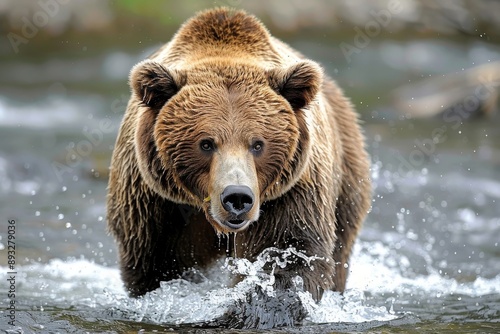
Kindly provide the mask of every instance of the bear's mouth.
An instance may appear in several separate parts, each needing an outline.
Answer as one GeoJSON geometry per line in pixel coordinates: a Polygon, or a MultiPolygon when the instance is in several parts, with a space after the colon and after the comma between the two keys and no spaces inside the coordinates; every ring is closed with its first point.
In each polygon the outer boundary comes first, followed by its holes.
{"type": "Polygon", "coordinates": [[[237,219],[234,219],[227,221],[223,224],[230,228],[236,230],[242,227],[247,224],[247,221],[245,220],[237,219]]]}

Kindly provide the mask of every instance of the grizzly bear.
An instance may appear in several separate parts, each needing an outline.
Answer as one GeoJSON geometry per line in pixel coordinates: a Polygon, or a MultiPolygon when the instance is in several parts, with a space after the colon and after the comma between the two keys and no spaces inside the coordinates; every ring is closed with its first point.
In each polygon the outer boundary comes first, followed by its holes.
{"type": "Polygon", "coordinates": [[[253,260],[268,247],[286,249],[292,247],[306,255],[317,257],[310,267],[300,256],[284,268],[274,267],[275,289],[285,291],[293,288],[296,276],[302,277],[304,290],[309,291],[315,300],[319,300],[325,290],[344,291],[351,248],[370,206],[371,190],[369,163],[356,113],[339,87],[323,72],[322,68],[270,34],[259,20],[243,11],[220,8],[202,12],[186,22],[168,43],[131,69],[130,82],[132,93],[120,129],[112,157],[107,203],[108,226],[118,245],[122,278],[130,295],[136,297],[159,287],[160,282],[180,278],[189,268],[205,268],[224,255],[253,260]]]}

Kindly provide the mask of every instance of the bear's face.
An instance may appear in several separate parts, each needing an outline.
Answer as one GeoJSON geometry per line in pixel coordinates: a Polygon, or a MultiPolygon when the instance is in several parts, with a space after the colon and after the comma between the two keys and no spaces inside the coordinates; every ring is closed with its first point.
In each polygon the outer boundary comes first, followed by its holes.
{"type": "Polygon", "coordinates": [[[152,188],[170,200],[203,208],[207,218],[218,232],[226,233],[243,230],[252,222],[258,220],[260,206],[264,201],[278,197],[291,187],[300,174],[306,162],[309,139],[306,123],[307,105],[312,101],[320,86],[321,73],[317,66],[310,62],[300,62],[290,68],[267,70],[246,63],[217,61],[197,63],[182,71],[168,69],[158,63],[148,60],[139,64],[132,70],[131,83],[135,94],[142,101],[136,134],[136,147],[141,173],[152,188]]]}

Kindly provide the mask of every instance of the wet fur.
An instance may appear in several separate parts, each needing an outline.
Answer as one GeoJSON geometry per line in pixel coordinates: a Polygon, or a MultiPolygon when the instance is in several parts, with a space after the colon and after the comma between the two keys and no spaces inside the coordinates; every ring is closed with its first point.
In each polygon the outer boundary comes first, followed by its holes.
{"type": "Polygon", "coordinates": [[[299,260],[296,264],[275,272],[277,288],[291,288],[293,276],[300,275],[304,280],[304,287],[318,300],[326,289],[344,291],[347,274],[344,264],[348,262],[352,246],[370,205],[369,160],[363,146],[363,139],[356,116],[349,102],[333,81],[323,74],[319,66],[271,36],[258,20],[241,11],[218,9],[201,13],[183,25],[171,41],[148,59],[133,68],[130,80],[132,95],[123,120],[112,159],[108,199],[108,227],[118,243],[122,277],[131,296],[139,296],[158,287],[160,282],[180,277],[185,270],[194,267],[204,268],[226,253],[226,238],[220,239],[206,217],[207,204],[204,200],[210,191],[210,158],[196,153],[195,147],[203,132],[219,130],[214,136],[225,143],[244,136],[250,128],[257,133],[267,133],[270,127],[282,129],[266,144],[273,148],[254,160],[261,202],[259,219],[235,237],[237,256],[253,259],[265,248],[273,246],[282,248],[295,247],[310,256],[316,255],[324,258],[313,262],[314,271],[299,260]],[[228,123],[228,115],[217,108],[226,105],[234,106],[233,123],[228,123]],[[200,112],[206,114],[207,123],[200,124],[200,112]],[[215,124],[231,124],[231,128],[219,128],[215,124]],[[191,114],[185,110],[199,110],[191,114]],[[266,113],[253,112],[266,109],[266,113]]]}

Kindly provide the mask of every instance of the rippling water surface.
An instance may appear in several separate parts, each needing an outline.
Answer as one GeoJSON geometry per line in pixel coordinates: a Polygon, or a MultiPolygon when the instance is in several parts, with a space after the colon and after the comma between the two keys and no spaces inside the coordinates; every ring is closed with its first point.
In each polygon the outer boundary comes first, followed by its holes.
{"type": "MultiPolygon", "coordinates": [[[[46,84],[29,88],[32,99],[19,99],[24,83],[19,83],[0,95],[0,196],[3,221],[0,226],[0,304],[8,306],[7,219],[16,220],[16,322],[26,332],[129,332],[180,329],[194,332],[222,315],[257,286],[272,296],[272,277],[261,272],[263,260],[252,263],[242,260],[220,261],[211,272],[201,274],[198,283],[178,280],[162,284],[161,288],[139,299],[129,299],[122,286],[117,267],[115,243],[105,232],[105,188],[110,155],[126,100],[125,73],[104,74],[117,93],[103,94],[76,89],[68,82],[55,82],[48,78],[46,84]],[[246,278],[234,288],[228,286],[230,272],[243,274],[246,278]]],[[[309,314],[301,327],[286,331],[305,333],[342,331],[433,332],[498,332],[500,325],[500,135],[498,119],[462,123],[457,129],[446,123],[446,140],[422,147],[440,121],[409,121],[370,116],[388,113],[384,107],[360,107],[364,114],[368,148],[371,154],[374,189],[373,209],[365,224],[350,263],[350,274],[345,295],[327,291],[320,304],[315,304],[306,293],[297,293],[309,314]]],[[[117,53],[80,64],[84,67],[115,63],[120,60],[125,72],[139,56],[117,53]]],[[[340,74],[358,76],[349,69],[340,70],[340,74]]],[[[0,322],[1,329],[9,329],[4,316],[0,322]]],[[[359,106],[363,99],[355,96],[354,102],[359,106]]],[[[338,73],[339,69],[327,68],[328,72],[338,73]]],[[[395,74],[388,70],[385,80],[395,74]]]]}

